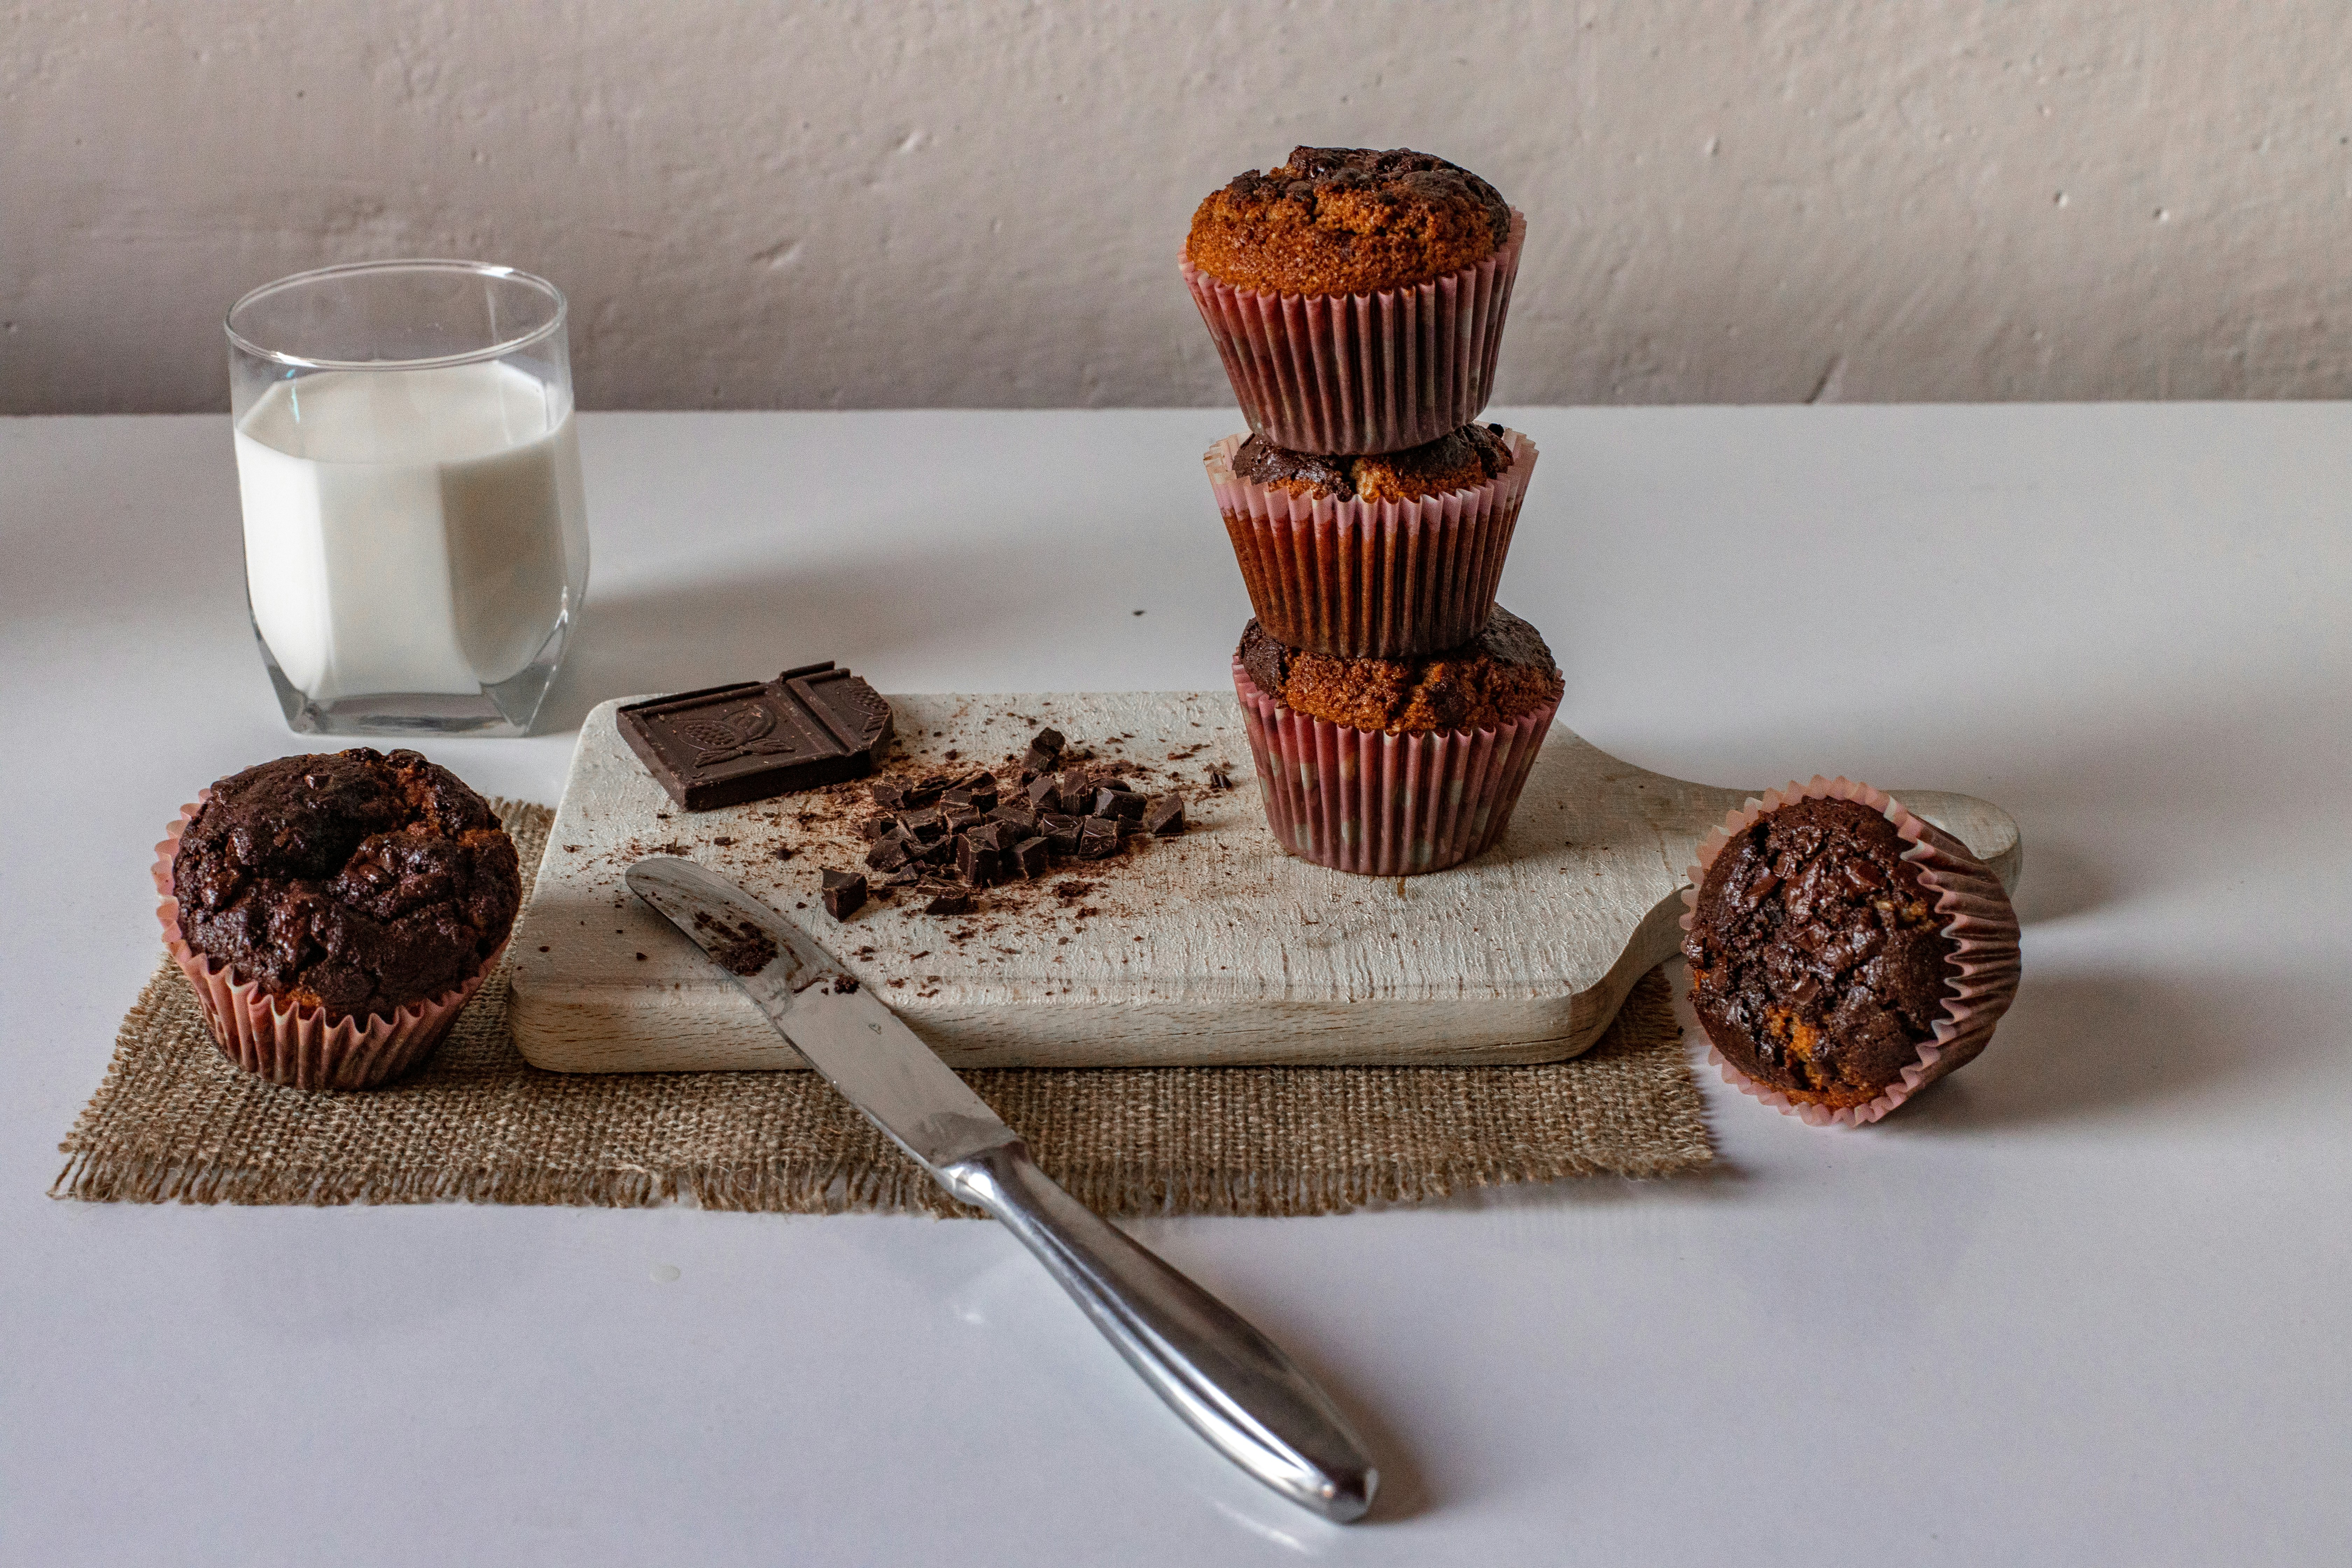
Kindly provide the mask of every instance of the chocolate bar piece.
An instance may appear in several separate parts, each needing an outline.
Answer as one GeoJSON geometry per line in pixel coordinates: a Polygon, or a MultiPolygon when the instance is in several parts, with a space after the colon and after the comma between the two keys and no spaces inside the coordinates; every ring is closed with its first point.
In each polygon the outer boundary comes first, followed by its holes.
{"type": "Polygon", "coordinates": [[[828,662],[785,670],[774,681],[721,686],[625,705],[615,714],[619,732],[653,777],[680,806],[698,812],[852,779],[870,772],[893,738],[892,714],[887,703],[866,682],[828,662]]]}
{"type": "Polygon", "coordinates": [[[1142,819],[1143,825],[1153,836],[1171,837],[1181,834],[1185,829],[1184,804],[1181,795],[1171,793],[1152,797],[1149,800],[1142,819]]]}
{"type": "Polygon", "coordinates": [[[837,921],[845,920],[866,901],[868,894],[867,879],[861,873],[825,869],[821,872],[821,900],[826,911],[837,921]]]}

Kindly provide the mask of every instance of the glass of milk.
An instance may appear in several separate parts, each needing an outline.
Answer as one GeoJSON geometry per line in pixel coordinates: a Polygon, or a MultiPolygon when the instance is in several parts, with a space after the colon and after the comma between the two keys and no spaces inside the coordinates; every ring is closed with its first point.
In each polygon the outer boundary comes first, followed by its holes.
{"type": "Polygon", "coordinates": [[[335,267],[280,279],[245,296],[226,316],[248,605],[268,671],[293,731],[327,734],[527,733],[560,665],[586,591],[588,546],[562,293],[543,279],[503,267],[449,260],[404,260],[335,267]]]}

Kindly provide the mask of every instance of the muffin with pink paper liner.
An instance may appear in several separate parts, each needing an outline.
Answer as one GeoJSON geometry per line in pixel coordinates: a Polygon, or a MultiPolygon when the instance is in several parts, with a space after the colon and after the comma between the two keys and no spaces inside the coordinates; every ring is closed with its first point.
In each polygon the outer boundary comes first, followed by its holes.
{"type": "Polygon", "coordinates": [[[1242,174],[1198,206],[1179,263],[1253,432],[1284,447],[1318,453],[1391,452],[1421,445],[1473,421],[1491,397],[1499,347],[1524,237],[1525,220],[1483,179],[1444,160],[1412,151],[1298,147],[1281,168],[1242,174]]]}
{"type": "Polygon", "coordinates": [[[1421,447],[1385,455],[1344,456],[1297,453],[1255,437],[1227,437],[1205,454],[1207,471],[1258,620],[1267,634],[1287,647],[1336,657],[1398,658],[1462,646],[1485,629],[1538,451],[1527,437],[1498,426],[1470,425],[1421,447]]]}
{"type": "Polygon", "coordinates": [[[362,750],[282,758],[222,779],[184,809],[157,847],[158,912],[167,950],[188,979],[217,1043],[230,1060],[275,1082],[305,1089],[362,1089],[391,1080],[418,1065],[444,1037],[498,960],[520,908],[518,854],[488,802],[450,773],[415,752],[362,750]]]}
{"type": "Polygon", "coordinates": [[[1497,606],[1479,637],[1465,647],[1405,660],[1338,658],[1286,647],[1251,620],[1236,653],[1233,670],[1270,828],[1287,853],[1337,870],[1391,878],[1443,870],[1486,850],[1501,837],[1565,690],[1558,667],[1536,628],[1497,606]]]}
{"type": "Polygon", "coordinates": [[[1763,1102],[1817,1125],[1872,1123],[1981,1052],[2016,993],[2021,973],[2018,920],[1995,874],[1955,838],[1864,783],[1819,777],[1750,800],[1703,842],[1690,873],[1684,952],[1693,974],[1692,1002],[1726,1080],[1763,1102]]]}

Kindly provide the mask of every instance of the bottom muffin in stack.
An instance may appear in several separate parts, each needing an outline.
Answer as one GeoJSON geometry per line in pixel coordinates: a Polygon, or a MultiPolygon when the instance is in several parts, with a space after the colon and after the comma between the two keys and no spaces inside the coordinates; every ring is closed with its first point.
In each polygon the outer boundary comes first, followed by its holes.
{"type": "Polygon", "coordinates": [[[1276,642],[1253,618],[1234,656],[1234,672],[1271,829],[1286,851],[1319,865],[1367,875],[1402,876],[1444,869],[1486,850],[1500,838],[1565,689],[1560,672],[1539,632],[1498,606],[1479,636],[1456,648],[1404,658],[1346,658],[1304,652],[1276,642]]]}

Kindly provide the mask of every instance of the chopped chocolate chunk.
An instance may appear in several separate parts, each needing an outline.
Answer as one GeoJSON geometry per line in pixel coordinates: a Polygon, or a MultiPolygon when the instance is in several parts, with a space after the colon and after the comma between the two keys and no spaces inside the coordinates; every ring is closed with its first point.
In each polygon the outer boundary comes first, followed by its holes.
{"type": "Polygon", "coordinates": [[[1027,783],[1025,793],[1032,805],[1043,809],[1052,809],[1059,800],[1060,782],[1056,775],[1048,773],[1033,779],[1027,783]]]}
{"type": "Polygon", "coordinates": [[[1066,771],[1056,774],[1055,805],[1062,814],[1082,816],[1089,814],[1096,791],[1091,782],[1080,773],[1066,771]]]}
{"type": "Polygon", "coordinates": [[[1055,770],[1066,743],[1066,738],[1056,730],[1049,728],[1040,731],[1031,742],[1021,764],[1021,775],[1024,784],[1041,775],[1055,770]]]}
{"type": "Polygon", "coordinates": [[[825,910],[837,921],[845,920],[866,901],[868,894],[868,882],[862,873],[828,869],[821,872],[821,899],[825,910]]]}
{"type": "Polygon", "coordinates": [[[906,807],[908,804],[906,798],[907,792],[904,781],[877,780],[870,784],[869,793],[873,805],[886,812],[895,812],[906,807]]]}
{"type": "Polygon", "coordinates": [[[981,887],[998,879],[1002,860],[1002,852],[992,847],[982,847],[968,836],[959,836],[956,840],[955,866],[958,876],[971,886],[981,887]]]}
{"type": "Polygon", "coordinates": [[[908,858],[911,861],[925,863],[940,863],[952,855],[952,840],[947,835],[929,841],[909,840],[908,846],[908,858]]]}
{"type": "Polygon", "coordinates": [[[1113,781],[1097,788],[1092,803],[1092,813],[1095,816],[1140,821],[1146,806],[1146,798],[1118,781],[1113,781]]]}
{"type": "Polygon", "coordinates": [[[1040,814],[1024,805],[1008,805],[1000,806],[990,814],[990,820],[1017,830],[1024,837],[1035,835],[1040,814]]]}
{"type": "Polygon", "coordinates": [[[1010,830],[1004,824],[987,822],[968,830],[965,837],[979,848],[1000,852],[1009,847],[1014,840],[1010,830]]]}
{"type": "Polygon", "coordinates": [[[1077,849],[1078,858],[1087,859],[1105,858],[1119,852],[1120,839],[1116,820],[1090,816],[1081,823],[1077,849]]]}
{"type": "Polygon", "coordinates": [[[927,808],[904,812],[898,818],[899,829],[905,836],[925,842],[939,839],[949,831],[949,825],[941,810],[927,808]]]}
{"type": "Polygon", "coordinates": [[[653,777],[677,804],[690,810],[705,810],[821,786],[870,773],[894,733],[889,706],[866,682],[828,662],[786,670],[773,681],[730,684],[625,705],[615,714],[619,732],[653,777]]]}
{"type": "Polygon", "coordinates": [[[969,781],[948,790],[943,796],[943,805],[949,808],[961,807],[983,813],[995,809],[999,798],[995,782],[991,776],[984,781],[969,781]]]}
{"type": "Polygon", "coordinates": [[[870,868],[879,871],[890,871],[906,865],[909,858],[909,840],[894,832],[877,841],[866,855],[866,863],[870,868]]]}
{"type": "Polygon", "coordinates": [[[1143,825],[1151,834],[1160,837],[1172,837],[1181,834],[1185,829],[1184,804],[1181,795],[1171,793],[1150,797],[1142,819],[1143,825]]]}
{"type": "Polygon", "coordinates": [[[1093,891],[1097,885],[1094,882],[1072,879],[1065,880],[1055,885],[1054,891],[1061,899],[1073,900],[1086,896],[1093,891]]]}
{"type": "Polygon", "coordinates": [[[1046,814],[1040,816],[1039,826],[1041,833],[1047,840],[1052,853],[1057,856],[1067,857],[1077,854],[1081,829],[1081,817],[1061,814],[1046,814]]]}
{"type": "Polygon", "coordinates": [[[975,907],[976,900],[973,890],[961,888],[943,888],[937,891],[924,907],[923,912],[929,915],[959,915],[968,913],[975,907]]]}
{"type": "Polygon", "coordinates": [[[1207,770],[1207,782],[1213,790],[1223,791],[1234,788],[1234,780],[1220,768],[1213,766],[1207,770]]]}
{"type": "Polygon", "coordinates": [[[1019,842],[1010,852],[1007,864],[1009,871],[1025,879],[1034,879],[1045,873],[1050,867],[1051,851],[1048,840],[1042,837],[1034,837],[1019,842]]]}
{"type": "Polygon", "coordinates": [[[887,816],[873,816],[861,820],[857,826],[861,836],[868,841],[878,838],[892,831],[896,826],[895,819],[887,816]]]}
{"type": "Polygon", "coordinates": [[[958,833],[969,831],[985,819],[985,813],[968,805],[942,805],[941,814],[950,831],[958,833]]]}

